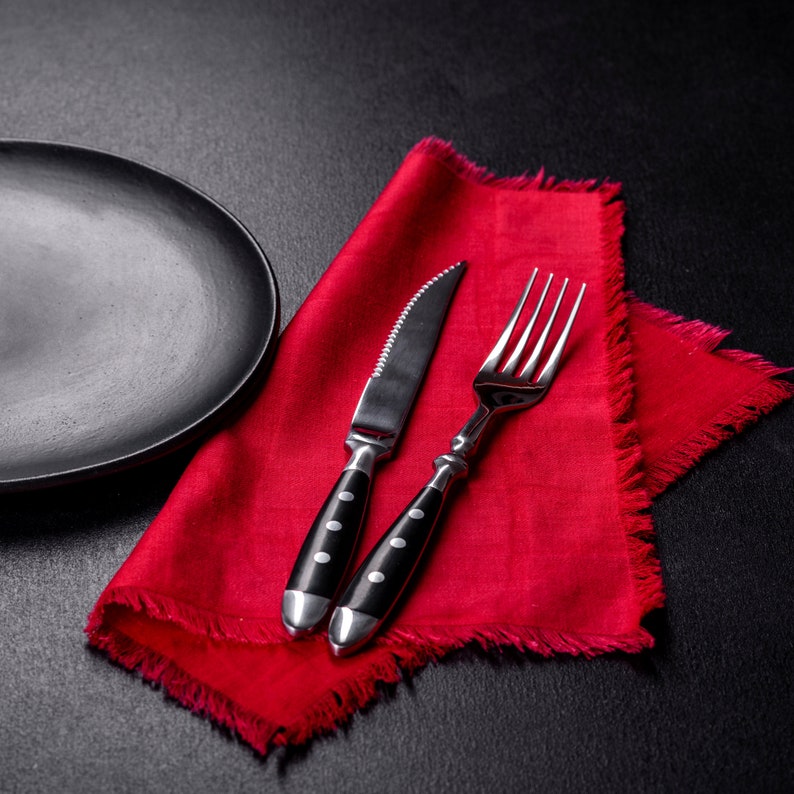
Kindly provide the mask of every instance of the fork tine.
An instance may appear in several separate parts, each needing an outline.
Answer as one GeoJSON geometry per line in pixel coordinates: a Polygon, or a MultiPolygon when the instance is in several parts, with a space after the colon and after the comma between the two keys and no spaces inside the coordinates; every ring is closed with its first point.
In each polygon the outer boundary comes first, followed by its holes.
{"type": "Polygon", "coordinates": [[[561,359],[569,336],[585,292],[587,284],[583,283],[562,332],[559,337],[555,345],[549,358],[536,382],[542,387],[546,388],[551,382],[555,374],[561,359]]]}
{"type": "Polygon", "coordinates": [[[503,356],[510,338],[513,332],[525,304],[538,272],[538,268],[535,268],[509,320],[497,342],[480,369],[481,372],[495,372],[498,365],[503,356]]]}
{"type": "Polygon", "coordinates": [[[537,366],[549,336],[552,327],[568,285],[569,279],[565,278],[551,313],[543,330],[534,348],[519,377],[524,380],[529,380],[532,376],[537,366]]]}
{"type": "Polygon", "coordinates": [[[529,321],[514,350],[504,367],[503,373],[510,376],[514,371],[525,350],[530,335],[534,327],[543,305],[553,279],[553,274],[551,274],[548,279],[538,302],[529,321]]]}

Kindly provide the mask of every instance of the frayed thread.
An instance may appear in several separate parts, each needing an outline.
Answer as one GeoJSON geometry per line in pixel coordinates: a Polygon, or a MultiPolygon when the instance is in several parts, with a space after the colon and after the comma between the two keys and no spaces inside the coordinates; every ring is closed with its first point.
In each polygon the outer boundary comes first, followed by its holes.
{"type": "Polygon", "coordinates": [[[125,586],[107,588],[89,616],[85,632],[91,636],[103,623],[105,610],[110,607],[127,607],[137,612],[143,612],[152,618],[173,624],[186,631],[216,640],[258,644],[286,642],[289,638],[281,624],[273,620],[253,619],[215,613],[210,610],[202,609],[159,594],[154,594],[141,588],[125,586]]]}
{"type": "Polygon", "coordinates": [[[794,384],[779,377],[791,372],[792,368],[777,367],[756,354],[730,349],[716,350],[717,346],[729,336],[730,332],[699,320],[692,321],[647,304],[629,294],[626,301],[634,315],[669,331],[698,349],[745,367],[758,375],[758,380],[739,402],[715,415],[709,423],[692,436],[679,444],[663,458],[644,471],[645,484],[651,498],[656,497],[693,467],[696,463],[722,443],[756,422],[763,416],[794,396],[794,384]]]}
{"type": "Polygon", "coordinates": [[[652,647],[655,643],[652,635],[640,626],[635,632],[624,635],[614,636],[572,633],[525,626],[479,625],[475,626],[456,626],[452,628],[424,627],[401,627],[390,630],[388,638],[378,641],[385,644],[398,640],[405,643],[405,647],[395,652],[401,668],[409,672],[441,658],[452,651],[476,644],[487,651],[511,648],[524,652],[530,652],[548,658],[563,654],[593,658],[599,655],[618,652],[637,653],[652,647]]]}
{"type": "Polygon", "coordinates": [[[660,563],[654,541],[655,537],[650,512],[651,500],[646,488],[639,434],[633,411],[634,379],[631,345],[628,327],[628,311],[625,299],[623,262],[620,242],[623,230],[624,202],[615,201],[603,204],[602,245],[606,269],[605,280],[607,335],[605,342],[609,388],[609,403],[618,480],[619,509],[623,522],[628,556],[641,616],[663,605],[664,597],[660,563]]]}
{"type": "Polygon", "coordinates": [[[646,303],[637,298],[633,292],[627,292],[625,296],[626,302],[633,315],[673,333],[680,339],[688,342],[704,352],[712,352],[731,332],[698,320],[689,320],[646,303]]]}
{"type": "MultiPolygon", "coordinates": [[[[103,610],[95,610],[87,630],[90,644],[105,653],[116,663],[139,674],[143,680],[161,687],[164,693],[195,713],[229,730],[262,755],[279,746],[304,744],[314,737],[331,733],[350,720],[353,714],[377,701],[385,685],[393,684],[453,651],[475,643],[487,651],[502,650],[508,647],[546,657],[562,654],[590,657],[613,652],[637,653],[653,646],[653,637],[641,627],[628,635],[614,636],[577,634],[524,626],[488,625],[444,627],[398,627],[376,641],[385,653],[371,664],[364,675],[338,683],[291,724],[280,724],[263,718],[185,671],[171,659],[132,639],[114,626],[102,622],[103,610]]],[[[176,622],[172,602],[157,606],[157,596],[131,597],[127,592],[124,605],[110,598],[104,605],[128,609],[139,609],[151,617],[153,612],[166,617],[173,626],[176,622]]]]}
{"type": "Polygon", "coordinates": [[[562,180],[546,176],[543,168],[534,176],[525,175],[506,177],[498,177],[484,167],[478,166],[456,151],[452,143],[432,136],[423,139],[414,146],[409,154],[416,154],[430,156],[442,163],[458,176],[471,182],[493,188],[513,190],[533,190],[567,192],[597,192],[603,195],[607,202],[618,196],[621,190],[621,184],[604,180],[562,180]]]}
{"type": "MultiPolygon", "coordinates": [[[[657,496],[685,474],[699,461],[723,442],[733,437],[786,401],[794,397],[794,384],[780,379],[765,378],[744,396],[741,402],[716,415],[707,426],[703,427],[694,435],[679,445],[645,472],[646,486],[653,497],[657,496]]],[[[728,359],[732,351],[722,351],[728,359]]]]}
{"type": "Polygon", "coordinates": [[[165,693],[196,714],[230,730],[263,755],[279,733],[279,728],[191,676],[171,660],[139,644],[117,630],[103,631],[98,628],[91,634],[90,641],[93,646],[106,653],[111,659],[127,669],[137,671],[145,681],[161,686],[165,693]]]}

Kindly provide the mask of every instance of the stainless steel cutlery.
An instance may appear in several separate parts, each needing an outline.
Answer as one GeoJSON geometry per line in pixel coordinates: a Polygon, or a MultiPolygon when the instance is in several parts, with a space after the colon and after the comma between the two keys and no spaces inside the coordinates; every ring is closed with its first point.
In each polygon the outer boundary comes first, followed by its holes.
{"type": "Polygon", "coordinates": [[[351,580],[335,608],[328,629],[329,641],[334,654],[342,656],[353,652],[369,641],[388,616],[409,580],[439,519],[450,484],[467,474],[469,462],[485,429],[496,415],[503,412],[527,408],[536,404],[546,395],[558,370],[565,346],[585,292],[584,283],[545,363],[539,367],[568,284],[565,279],[550,315],[526,362],[522,362],[533,328],[536,324],[552,282],[549,277],[527,324],[511,353],[507,354],[509,344],[537,275],[535,270],[499,339],[475,377],[473,387],[479,402],[476,410],[452,441],[450,451],[434,459],[435,473],[374,547],[351,580]]]}
{"type": "Polygon", "coordinates": [[[295,637],[309,632],[322,622],[339,589],[352,558],[365,513],[375,464],[391,455],[417,393],[433,351],[452,296],[466,265],[461,262],[437,275],[421,287],[406,304],[389,335],[355,410],[346,441],[350,459],[318,514],[305,539],[283,595],[282,620],[288,631],[295,637]]]}
{"type": "MultiPolygon", "coordinates": [[[[379,540],[347,584],[334,609],[328,627],[328,639],[333,653],[340,657],[355,652],[371,639],[392,611],[412,575],[439,520],[451,484],[465,476],[483,433],[497,414],[535,406],[548,392],[559,367],[587,286],[582,284],[561,330],[550,343],[550,337],[569,283],[566,277],[541,330],[533,335],[554,279],[549,275],[521,333],[516,330],[538,275],[535,268],[494,348],[474,377],[473,387],[478,403],[473,414],[451,441],[450,451],[434,459],[435,473],[379,540]]],[[[403,428],[436,345],[446,312],[465,265],[462,261],[425,283],[405,306],[390,333],[356,407],[345,444],[351,456],[305,537],[282,598],[282,621],[292,636],[302,636],[322,624],[340,591],[352,559],[363,522],[376,463],[390,456],[403,428]]]]}

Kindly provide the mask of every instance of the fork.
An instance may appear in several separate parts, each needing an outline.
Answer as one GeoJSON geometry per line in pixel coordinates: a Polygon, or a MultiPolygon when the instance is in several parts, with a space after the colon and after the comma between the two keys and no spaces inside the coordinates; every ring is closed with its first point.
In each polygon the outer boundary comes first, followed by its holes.
{"type": "Polygon", "coordinates": [[[468,473],[468,460],[475,451],[485,429],[497,414],[527,408],[538,403],[548,391],[555,376],[587,285],[582,285],[564,326],[539,374],[535,377],[569,282],[565,279],[549,317],[525,363],[518,369],[551,286],[553,275],[549,276],[529,320],[509,356],[507,350],[538,273],[537,267],[529,279],[515,308],[497,342],[474,378],[473,387],[478,403],[474,413],[451,442],[450,452],[434,459],[435,473],[377,543],[352,578],[335,609],[328,627],[329,642],[334,655],[344,656],[355,652],[370,640],[390,614],[417,566],[441,514],[443,505],[451,484],[468,473]]]}

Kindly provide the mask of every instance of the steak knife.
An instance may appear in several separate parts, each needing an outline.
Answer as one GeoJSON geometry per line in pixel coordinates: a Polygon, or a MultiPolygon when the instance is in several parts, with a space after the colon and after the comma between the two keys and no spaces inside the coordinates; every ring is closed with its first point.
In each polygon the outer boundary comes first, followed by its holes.
{"type": "Polygon", "coordinates": [[[375,464],[391,455],[408,415],[435,347],[448,306],[465,267],[465,262],[459,262],[425,283],[406,304],[389,335],[373,372],[365,386],[354,414],[345,445],[351,457],[319,512],[304,541],[283,595],[282,620],[290,635],[300,636],[311,631],[321,623],[337,593],[352,559],[366,510],[375,464]]]}

